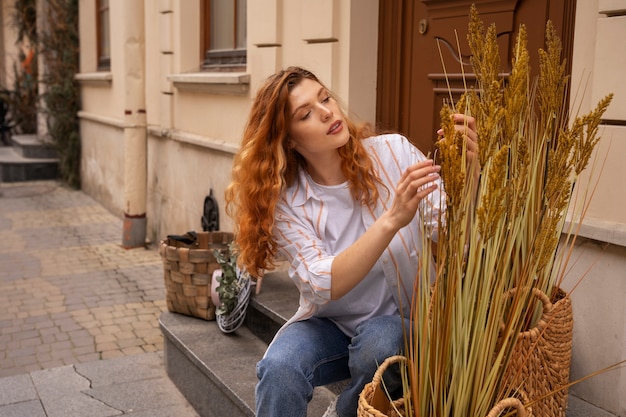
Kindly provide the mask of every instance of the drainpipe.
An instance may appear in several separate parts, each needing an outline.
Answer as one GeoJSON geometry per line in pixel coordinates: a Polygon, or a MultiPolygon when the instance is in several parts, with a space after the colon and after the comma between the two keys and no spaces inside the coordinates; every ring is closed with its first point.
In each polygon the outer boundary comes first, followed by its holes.
{"type": "Polygon", "coordinates": [[[146,216],[147,196],[147,139],[145,95],[145,60],[144,17],[144,0],[128,0],[116,4],[123,7],[122,17],[124,34],[124,132],[124,214],[122,246],[126,248],[145,246],[147,220],[146,216]]]}

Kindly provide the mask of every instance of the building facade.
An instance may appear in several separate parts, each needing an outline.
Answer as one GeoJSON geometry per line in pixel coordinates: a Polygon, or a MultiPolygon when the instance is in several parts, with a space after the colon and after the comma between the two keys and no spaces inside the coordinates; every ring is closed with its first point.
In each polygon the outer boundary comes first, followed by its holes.
{"type": "MultiPolygon", "coordinates": [[[[384,7],[395,5],[393,0],[235,0],[228,2],[201,0],[79,0],[81,57],[79,79],[81,90],[82,109],[79,114],[82,145],[81,173],[83,190],[124,220],[119,229],[123,244],[129,246],[158,241],[167,235],[200,229],[204,198],[212,191],[219,203],[221,230],[232,231],[232,224],[225,214],[223,192],[229,181],[232,158],[237,150],[248,111],[257,88],[267,76],[284,67],[296,64],[310,69],[339,96],[354,115],[373,124],[381,113],[381,61],[381,18],[384,7]]],[[[616,95],[606,115],[595,164],[578,183],[579,200],[586,190],[595,190],[583,221],[564,287],[572,293],[575,321],[572,379],[577,379],[626,358],[626,209],[626,163],[626,88],[620,77],[626,62],[621,40],[626,39],[626,0],[587,0],[570,3],[573,32],[571,39],[571,108],[582,113],[591,110],[600,98],[612,91],[616,95]]],[[[619,416],[626,416],[626,370],[622,369],[594,377],[570,388],[575,394],[619,416]]],[[[435,13],[406,24],[418,36],[434,24],[435,13]]],[[[441,4],[468,7],[472,2],[457,0],[429,0],[418,2],[431,10],[441,4]]],[[[522,0],[474,1],[480,5],[499,4],[508,11],[526,3],[522,0]]],[[[5,30],[3,44],[6,50],[13,35],[5,30]]],[[[6,59],[2,66],[5,80],[9,65],[6,59]]]]}
{"type": "MultiPolygon", "coordinates": [[[[229,181],[232,158],[238,147],[247,114],[258,86],[269,75],[286,66],[297,65],[312,69],[344,102],[352,113],[364,120],[376,123],[380,64],[379,38],[381,4],[376,0],[254,0],[229,2],[231,10],[222,10],[205,0],[118,1],[80,0],[80,17],[82,109],[79,115],[81,121],[83,189],[125,220],[124,233],[134,228],[132,235],[155,242],[168,234],[199,230],[204,198],[212,189],[220,205],[220,229],[232,231],[232,225],[224,212],[223,192],[229,181]],[[102,41],[98,21],[109,21],[109,67],[101,67],[102,41]],[[220,60],[219,53],[223,48],[245,53],[245,62],[220,60]],[[223,21],[231,22],[227,30],[240,38],[219,44],[223,21]],[[102,18],[102,5],[108,7],[108,20],[102,18]],[[215,49],[219,59],[210,60],[215,49]]],[[[591,184],[602,171],[580,232],[581,238],[574,251],[572,266],[564,285],[572,293],[575,316],[575,335],[572,376],[573,380],[626,358],[626,271],[626,165],[622,160],[626,152],[626,87],[617,80],[626,58],[616,40],[626,39],[626,6],[623,0],[585,0],[576,3],[571,63],[572,103],[586,113],[604,95],[613,91],[616,96],[608,111],[591,184]]],[[[626,415],[626,373],[623,369],[598,376],[572,387],[573,393],[617,415],[626,415]]]]}

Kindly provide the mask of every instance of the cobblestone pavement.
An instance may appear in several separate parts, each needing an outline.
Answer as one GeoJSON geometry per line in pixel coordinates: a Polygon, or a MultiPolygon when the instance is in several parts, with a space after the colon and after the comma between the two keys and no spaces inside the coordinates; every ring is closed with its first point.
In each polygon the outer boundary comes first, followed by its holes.
{"type": "Polygon", "coordinates": [[[55,181],[0,184],[0,377],[15,375],[61,366],[163,350],[163,344],[157,318],[165,309],[162,264],[156,248],[142,248],[127,250],[121,247],[122,221],[82,192],[70,189],[55,181]]]}

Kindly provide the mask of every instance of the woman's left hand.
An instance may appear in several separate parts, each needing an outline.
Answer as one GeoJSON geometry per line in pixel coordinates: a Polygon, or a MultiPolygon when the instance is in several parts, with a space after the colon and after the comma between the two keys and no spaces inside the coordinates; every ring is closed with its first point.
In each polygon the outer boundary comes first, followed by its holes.
{"type": "MultiPolygon", "coordinates": [[[[475,118],[461,114],[456,113],[456,114],[451,115],[455,125],[455,130],[460,131],[466,141],[467,151],[467,160],[468,166],[472,164],[473,161],[477,160],[479,151],[478,137],[475,118]]],[[[440,129],[436,132],[440,135],[443,135],[443,130],[440,129]]],[[[480,169],[478,163],[477,166],[476,173],[479,173],[480,169]]]]}

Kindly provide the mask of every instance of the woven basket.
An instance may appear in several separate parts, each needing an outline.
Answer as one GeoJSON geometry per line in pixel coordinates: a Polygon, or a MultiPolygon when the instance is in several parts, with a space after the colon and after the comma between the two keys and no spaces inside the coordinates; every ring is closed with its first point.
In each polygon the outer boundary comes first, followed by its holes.
{"type": "Polygon", "coordinates": [[[543,417],[564,417],[566,412],[568,391],[567,387],[569,383],[573,332],[573,315],[570,297],[561,289],[556,289],[553,304],[546,294],[534,287],[533,294],[543,305],[542,315],[536,326],[519,334],[504,379],[512,387],[521,387],[533,404],[533,410],[535,415],[543,417]]]}
{"type": "MultiPolygon", "coordinates": [[[[402,398],[392,401],[388,399],[381,386],[381,381],[384,373],[389,366],[396,363],[406,363],[406,357],[397,355],[387,358],[379,367],[375,373],[371,382],[367,383],[359,396],[357,412],[357,417],[406,417],[405,407],[406,401],[411,401],[407,398],[402,398]]],[[[498,417],[506,410],[516,409],[516,416],[521,417],[529,417],[533,415],[532,408],[523,406],[528,402],[528,397],[522,390],[518,390],[516,394],[522,399],[512,397],[503,399],[494,406],[487,415],[487,417],[498,417]]]]}
{"type": "Polygon", "coordinates": [[[402,398],[392,401],[388,399],[386,393],[383,391],[381,383],[384,373],[390,365],[397,363],[406,363],[407,359],[403,356],[397,355],[388,358],[379,366],[374,375],[372,381],[366,384],[359,396],[357,411],[357,417],[405,417],[405,401],[409,399],[402,398]]]}
{"type": "Polygon", "coordinates": [[[207,320],[215,320],[215,307],[211,301],[210,292],[211,279],[213,271],[220,268],[213,254],[215,249],[223,250],[228,248],[228,244],[233,240],[233,234],[228,232],[198,232],[196,241],[190,245],[170,238],[162,240],[159,247],[159,252],[163,261],[167,308],[171,312],[183,314],[207,320]]]}

